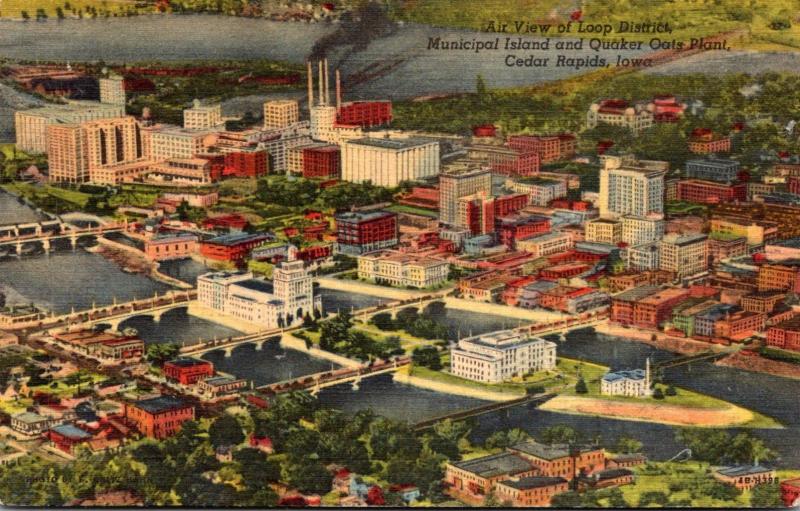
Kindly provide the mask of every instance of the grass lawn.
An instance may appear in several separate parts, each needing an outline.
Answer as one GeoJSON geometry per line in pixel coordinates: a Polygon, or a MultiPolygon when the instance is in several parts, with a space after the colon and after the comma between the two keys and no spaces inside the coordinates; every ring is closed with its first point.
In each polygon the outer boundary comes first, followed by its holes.
{"type": "Polygon", "coordinates": [[[400,213],[407,213],[419,215],[434,218],[438,217],[438,212],[422,208],[410,206],[402,204],[395,204],[384,209],[391,212],[400,213]]]}
{"type": "Polygon", "coordinates": [[[702,462],[690,461],[681,463],[671,462],[649,462],[645,465],[633,468],[636,478],[635,484],[620,487],[626,501],[632,506],[637,506],[642,494],[651,491],[662,492],[669,496],[670,502],[676,502],[686,499],[691,500],[692,507],[720,507],[743,508],[749,507],[750,498],[748,492],[744,492],[733,500],[720,500],[705,496],[692,498],[689,489],[681,489],[677,491],[670,490],[670,483],[688,483],[693,480],[707,480],[713,477],[707,470],[710,465],[702,462]]]}
{"type": "MultiPolygon", "coordinates": [[[[41,8],[45,10],[46,14],[51,17],[56,17],[56,7],[64,7],[64,3],[69,3],[73,8],[85,10],[86,7],[96,7],[98,11],[107,10],[112,14],[119,13],[120,6],[126,9],[135,7],[136,1],[132,0],[21,0],[3,0],[0,4],[0,15],[5,18],[11,18],[20,19],[22,10],[27,11],[31,18],[35,18],[36,11],[41,8]]],[[[150,8],[140,10],[143,12],[153,12],[152,6],[150,8]]],[[[69,17],[73,14],[64,8],[65,15],[69,17]]]]}
{"type": "Polygon", "coordinates": [[[36,197],[49,196],[57,198],[75,205],[78,207],[84,207],[91,194],[88,194],[72,190],[59,188],[51,186],[35,186],[27,183],[17,182],[4,184],[3,187],[8,191],[25,197],[36,203],[36,197]]]}
{"type": "Polygon", "coordinates": [[[355,322],[354,329],[366,333],[372,337],[381,340],[391,337],[398,337],[401,341],[401,346],[409,355],[416,347],[430,345],[434,345],[437,341],[413,336],[402,330],[384,331],[370,324],[365,324],[361,322],[355,322]]]}

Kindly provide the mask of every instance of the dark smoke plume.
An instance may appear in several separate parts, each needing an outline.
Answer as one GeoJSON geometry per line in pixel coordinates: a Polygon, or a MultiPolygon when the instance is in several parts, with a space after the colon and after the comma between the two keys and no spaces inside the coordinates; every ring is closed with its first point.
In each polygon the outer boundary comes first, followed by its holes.
{"type": "Polygon", "coordinates": [[[351,52],[358,52],[363,50],[374,40],[389,34],[394,30],[395,24],[389,17],[384,7],[377,3],[370,1],[360,5],[355,9],[346,13],[341,16],[339,26],[336,31],[321,38],[314,44],[309,59],[313,61],[325,58],[330,51],[341,46],[351,46],[351,52]]]}

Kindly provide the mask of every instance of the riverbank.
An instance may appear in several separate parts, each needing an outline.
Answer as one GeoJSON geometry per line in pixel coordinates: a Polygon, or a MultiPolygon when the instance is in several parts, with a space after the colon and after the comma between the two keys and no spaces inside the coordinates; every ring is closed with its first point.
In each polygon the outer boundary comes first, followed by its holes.
{"type": "Polygon", "coordinates": [[[525,394],[506,392],[495,392],[483,389],[423,378],[411,375],[409,366],[397,370],[394,374],[394,381],[401,383],[439,392],[491,401],[508,401],[520,398],[525,394]]]}
{"type": "Polygon", "coordinates": [[[747,356],[740,353],[735,353],[716,362],[715,364],[721,366],[734,368],[752,372],[764,373],[791,379],[800,380],[800,366],[791,363],[772,360],[758,356],[747,356]]]}
{"type": "Polygon", "coordinates": [[[649,331],[639,330],[635,328],[626,328],[606,322],[594,326],[597,333],[614,337],[618,337],[633,341],[641,342],[663,350],[684,355],[692,355],[711,350],[719,352],[726,351],[726,347],[711,343],[689,339],[670,336],[662,332],[649,331]]]}
{"type": "Polygon", "coordinates": [[[314,346],[308,347],[305,340],[296,337],[289,333],[283,333],[280,342],[281,347],[303,352],[313,357],[327,360],[332,362],[341,366],[354,368],[362,366],[361,362],[344,357],[328,351],[322,350],[314,346]]]}
{"type": "Polygon", "coordinates": [[[145,257],[143,253],[135,248],[124,244],[101,236],[97,238],[98,242],[97,247],[86,250],[101,255],[119,265],[125,271],[144,274],[157,281],[182,289],[194,289],[191,285],[178,279],[162,273],[158,269],[159,263],[150,261],[145,257]]]}
{"type": "Polygon", "coordinates": [[[349,292],[374,296],[391,300],[404,300],[431,295],[432,292],[409,290],[376,285],[358,281],[337,279],[332,277],[322,276],[315,279],[322,288],[339,291],[349,292]]]}
{"type": "Polygon", "coordinates": [[[527,309],[498,304],[470,300],[448,296],[442,299],[448,308],[493,315],[502,316],[513,319],[517,319],[525,321],[542,322],[548,322],[563,319],[567,316],[561,313],[539,309],[527,309]]]}
{"type": "Polygon", "coordinates": [[[588,397],[565,395],[559,395],[538,407],[542,410],[568,414],[583,415],[633,421],[649,422],[677,426],[708,427],[734,427],[783,428],[780,424],[770,418],[727,402],[722,408],[703,408],[684,406],[645,400],[639,401],[619,401],[597,397],[588,397]]]}

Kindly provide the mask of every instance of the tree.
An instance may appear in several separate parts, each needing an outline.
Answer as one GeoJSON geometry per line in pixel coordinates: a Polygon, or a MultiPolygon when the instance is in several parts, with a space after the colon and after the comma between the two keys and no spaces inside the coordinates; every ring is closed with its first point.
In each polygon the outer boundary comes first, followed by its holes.
{"type": "Polygon", "coordinates": [[[438,371],[438,370],[442,369],[441,359],[438,350],[433,346],[422,346],[414,349],[412,353],[412,363],[425,367],[438,371]]]}
{"type": "Polygon", "coordinates": [[[675,396],[677,395],[677,391],[676,389],[673,385],[669,385],[665,393],[667,397],[668,396],[675,396]]]}
{"type": "Polygon", "coordinates": [[[611,508],[621,509],[631,507],[625,499],[622,492],[619,488],[616,487],[611,489],[608,496],[608,503],[611,508]]]}
{"type": "Polygon", "coordinates": [[[26,10],[22,10],[21,13],[21,15],[22,19],[26,21],[30,19],[30,16],[26,10]]]}
{"type": "Polygon", "coordinates": [[[503,503],[498,499],[493,489],[488,493],[484,499],[483,506],[486,507],[503,507],[503,503]]]}
{"type": "Polygon", "coordinates": [[[582,506],[582,500],[580,494],[574,491],[566,491],[568,492],[559,493],[553,496],[551,500],[550,506],[554,508],[561,509],[577,508],[582,506]]]}
{"type": "Polygon", "coordinates": [[[382,313],[378,313],[371,318],[370,323],[371,323],[381,330],[385,331],[394,330],[395,326],[394,321],[390,313],[386,312],[382,313]]]}
{"type": "Polygon", "coordinates": [[[774,509],[782,507],[781,495],[779,483],[773,483],[756,485],[751,491],[751,496],[750,505],[754,508],[772,508],[774,509]]]}
{"type": "Polygon", "coordinates": [[[243,442],[245,437],[240,423],[233,415],[225,414],[215,420],[209,428],[209,438],[211,445],[215,448],[226,446],[235,446],[243,442]]]}
{"type": "Polygon", "coordinates": [[[419,318],[418,309],[414,307],[406,307],[397,312],[396,319],[396,324],[399,328],[406,329],[410,325],[411,325],[419,318]]]}
{"type": "Polygon", "coordinates": [[[487,449],[501,448],[503,449],[529,439],[530,435],[524,430],[518,428],[514,428],[507,431],[497,431],[487,438],[483,445],[487,449]]]}
{"type": "Polygon", "coordinates": [[[146,354],[146,358],[155,365],[162,366],[165,362],[174,358],[180,353],[180,346],[173,343],[162,343],[160,344],[151,344],[147,346],[146,354]]]}
{"type": "Polygon", "coordinates": [[[329,492],[331,480],[331,475],[319,459],[308,458],[294,459],[287,464],[284,471],[287,482],[293,487],[304,493],[314,493],[323,494],[329,492]]]}
{"type": "Polygon", "coordinates": [[[616,447],[617,451],[622,453],[629,454],[641,452],[643,446],[642,442],[630,437],[623,436],[618,439],[616,447]]]}
{"type": "Polygon", "coordinates": [[[544,429],[540,435],[541,441],[548,444],[565,443],[574,443],[578,441],[579,437],[578,431],[568,425],[555,425],[544,429]]]}
{"type": "Polygon", "coordinates": [[[280,480],[281,473],[279,465],[275,462],[268,459],[266,455],[257,449],[249,448],[234,450],[233,456],[245,486],[253,490],[257,490],[263,487],[268,483],[276,482],[280,480]]]}
{"type": "Polygon", "coordinates": [[[638,504],[639,507],[646,507],[650,506],[659,507],[664,507],[669,501],[668,496],[664,493],[660,491],[648,491],[641,494],[638,504]]]}
{"type": "Polygon", "coordinates": [[[56,13],[58,20],[65,19],[65,16],[64,11],[62,7],[58,6],[57,8],[56,6],[56,13]]]}
{"type": "Polygon", "coordinates": [[[352,327],[352,315],[347,311],[340,311],[335,317],[330,320],[321,323],[320,347],[326,350],[330,350],[340,343],[348,340],[350,328],[352,327]]]}
{"type": "Polygon", "coordinates": [[[581,377],[576,384],[575,388],[575,392],[579,394],[584,394],[588,393],[588,388],[583,378],[584,377],[581,377]]]}
{"type": "Polygon", "coordinates": [[[660,400],[664,399],[664,396],[663,392],[660,387],[657,387],[653,392],[652,397],[655,399],[660,400]]]}

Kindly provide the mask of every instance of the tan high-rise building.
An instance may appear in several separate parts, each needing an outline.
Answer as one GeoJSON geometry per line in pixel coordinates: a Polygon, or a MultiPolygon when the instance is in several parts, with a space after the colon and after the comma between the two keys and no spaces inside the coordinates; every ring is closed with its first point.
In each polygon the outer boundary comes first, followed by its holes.
{"type": "Polygon", "coordinates": [[[491,171],[477,167],[462,166],[449,168],[439,176],[440,216],[440,222],[450,225],[456,225],[458,218],[458,201],[462,197],[479,193],[491,196],[492,188],[491,171]]]}
{"type": "Polygon", "coordinates": [[[47,126],[47,147],[49,174],[49,180],[53,182],[74,183],[83,183],[89,180],[89,176],[85,145],[85,133],[79,124],[55,124],[47,126]]]}
{"type": "Polygon", "coordinates": [[[218,127],[223,125],[221,106],[219,103],[208,105],[204,105],[198,100],[194,100],[192,108],[182,110],[184,121],[183,126],[187,129],[206,129],[218,127]]]}
{"type": "Polygon", "coordinates": [[[295,123],[299,122],[299,106],[297,100],[277,100],[265,102],[263,107],[264,113],[264,129],[276,129],[285,128],[295,123]]]}
{"type": "Polygon", "coordinates": [[[87,122],[81,125],[86,135],[86,148],[88,165],[90,172],[93,168],[133,162],[143,157],[140,129],[134,117],[120,117],[87,122]]]}
{"type": "Polygon", "coordinates": [[[124,115],[124,107],[120,105],[104,104],[88,101],[77,101],[62,105],[52,105],[26,110],[15,111],[15,129],[17,150],[33,153],[43,153],[47,151],[47,126],[55,124],[75,124],[92,120],[117,117],[124,115]]]}
{"type": "Polygon", "coordinates": [[[106,104],[125,106],[127,101],[123,77],[116,75],[105,78],[98,79],[100,92],[100,102],[106,104]]]}

